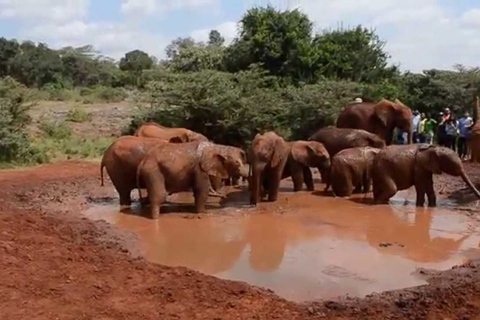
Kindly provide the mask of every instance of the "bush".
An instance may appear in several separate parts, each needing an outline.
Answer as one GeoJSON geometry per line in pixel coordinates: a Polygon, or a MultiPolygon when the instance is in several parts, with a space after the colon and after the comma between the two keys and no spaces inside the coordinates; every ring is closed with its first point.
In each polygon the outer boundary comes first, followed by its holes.
{"type": "Polygon", "coordinates": [[[120,102],[124,100],[128,97],[128,95],[124,90],[120,88],[102,87],[100,88],[98,92],[98,97],[101,101],[108,102],[120,102]]]}
{"type": "Polygon", "coordinates": [[[40,122],[40,127],[46,137],[55,139],[59,140],[63,139],[67,139],[71,137],[72,133],[71,128],[62,121],[49,120],[44,120],[40,122]]]}
{"type": "Polygon", "coordinates": [[[26,131],[26,126],[32,121],[28,113],[32,105],[25,102],[25,98],[28,94],[27,89],[12,79],[0,80],[0,164],[3,166],[9,163],[22,163],[42,162],[43,158],[39,151],[32,146],[30,139],[26,131]]]}
{"type": "Polygon", "coordinates": [[[68,121],[80,123],[90,120],[90,114],[83,109],[84,108],[75,107],[68,112],[66,120],[68,121]]]}

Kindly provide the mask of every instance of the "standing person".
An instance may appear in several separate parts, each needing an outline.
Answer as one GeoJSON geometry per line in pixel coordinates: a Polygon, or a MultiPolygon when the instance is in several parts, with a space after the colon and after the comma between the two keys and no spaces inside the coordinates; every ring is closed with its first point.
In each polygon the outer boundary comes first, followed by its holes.
{"type": "Polygon", "coordinates": [[[431,118],[429,114],[427,114],[425,118],[423,135],[425,140],[425,143],[432,144],[433,142],[435,130],[436,124],[437,126],[437,121],[431,118]]]}
{"type": "Polygon", "coordinates": [[[455,118],[454,116],[450,116],[446,121],[445,124],[446,142],[446,146],[454,151],[456,151],[456,140],[458,133],[458,122],[455,118]]]}
{"type": "Polygon", "coordinates": [[[444,113],[440,111],[438,119],[437,136],[437,141],[438,145],[443,146],[447,145],[446,144],[445,124],[444,113]]]}
{"type": "Polygon", "coordinates": [[[470,128],[473,126],[473,120],[469,115],[468,111],[465,111],[463,117],[459,119],[458,124],[459,133],[458,146],[458,154],[461,159],[466,159],[468,154],[468,144],[467,144],[469,133],[470,128]]]}
{"type": "Polygon", "coordinates": [[[397,132],[396,137],[396,141],[398,145],[402,145],[405,144],[405,139],[404,139],[405,137],[404,132],[402,130],[398,129],[397,132]]]}
{"type": "Polygon", "coordinates": [[[422,112],[421,116],[421,120],[418,126],[418,138],[420,143],[426,143],[425,126],[425,124],[427,120],[426,114],[422,112]]]}
{"type": "Polygon", "coordinates": [[[415,110],[413,113],[414,117],[412,119],[412,125],[413,139],[413,143],[419,143],[419,137],[418,128],[421,120],[421,116],[418,110],[415,110]]]}

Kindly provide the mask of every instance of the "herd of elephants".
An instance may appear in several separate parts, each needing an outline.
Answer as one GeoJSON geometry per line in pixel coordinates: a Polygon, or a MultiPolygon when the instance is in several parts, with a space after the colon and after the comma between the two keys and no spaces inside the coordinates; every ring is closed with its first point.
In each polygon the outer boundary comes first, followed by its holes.
{"type": "Polygon", "coordinates": [[[424,206],[427,197],[429,206],[436,206],[436,197],[433,185],[433,174],[445,173],[461,177],[479,199],[480,194],[465,173],[461,160],[452,149],[426,144],[412,144],[412,110],[398,100],[392,101],[384,99],[377,103],[365,102],[349,105],[341,112],[336,125],[320,129],[306,141],[296,141],[288,142],[274,132],[257,134],[246,151],[236,147],[215,144],[202,135],[185,128],[168,128],[153,122],[144,123],[132,136],[122,136],[105,151],[101,164],[102,186],[103,182],[103,169],[105,168],[120,197],[120,205],[128,207],[131,203],[131,191],[138,188],[142,205],[150,205],[150,218],[155,219],[159,218],[161,205],[165,202],[168,195],[186,191],[193,191],[195,200],[196,212],[205,212],[205,207],[209,196],[220,197],[223,184],[238,184],[240,177],[249,183],[250,205],[255,205],[268,195],[268,201],[276,201],[281,180],[289,177],[293,179],[294,191],[301,191],[305,183],[308,190],[314,191],[314,183],[311,168],[318,168],[327,190],[331,187],[336,197],[348,197],[357,192],[369,192],[372,184],[375,204],[384,204],[399,191],[415,186],[417,206],[424,206]],[[390,145],[395,127],[408,133],[408,145],[390,145]],[[141,189],[147,189],[148,197],[142,200],[141,189]]]}

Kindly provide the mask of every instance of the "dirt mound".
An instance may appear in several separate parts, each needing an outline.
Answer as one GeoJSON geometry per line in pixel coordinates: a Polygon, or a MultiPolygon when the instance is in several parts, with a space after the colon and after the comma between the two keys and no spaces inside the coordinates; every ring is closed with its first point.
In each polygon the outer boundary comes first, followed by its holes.
{"type": "MultiPolygon", "coordinates": [[[[0,280],[0,319],[7,319],[308,319],[473,319],[480,314],[480,282],[479,263],[473,262],[443,273],[428,273],[430,285],[404,290],[372,295],[364,299],[341,298],[337,301],[297,304],[281,299],[271,292],[242,283],[222,280],[182,268],[171,268],[149,263],[124,244],[131,243],[128,235],[122,234],[103,223],[96,223],[80,218],[78,212],[88,205],[88,199],[95,200],[114,197],[110,188],[100,188],[99,164],[84,162],[66,162],[23,171],[0,172],[0,280]]],[[[444,193],[453,192],[451,181],[435,180],[439,187],[445,185],[444,193]]],[[[479,166],[467,166],[470,176],[480,176],[479,166]]]]}

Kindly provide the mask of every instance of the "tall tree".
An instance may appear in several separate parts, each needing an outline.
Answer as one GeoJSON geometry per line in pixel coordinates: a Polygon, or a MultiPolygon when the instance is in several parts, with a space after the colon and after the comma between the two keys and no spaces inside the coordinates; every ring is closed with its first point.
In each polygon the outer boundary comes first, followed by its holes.
{"type": "Polygon", "coordinates": [[[225,38],[223,37],[222,36],[219,31],[215,30],[211,30],[209,34],[209,38],[208,45],[213,46],[223,46],[223,45],[225,42],[225,38]]]}
{"type": "Polygon", "coordinates": [[[270,6],[266,8],[254,8],[249,10],[240,21],[240,35],[228,50],[227,57],[227,65],[230,71],[245,70],[250,64],[260,64],[274,75],[285,76],[302,81],[309,81],[312,77],[312,57],[314,53],[311,49],[312,33],[312,23],[306,15],[297,10],[287,11],[278,11],[270,6]]]}
{"type": "Polygon", "coordinates": [[[0,38],[0,78],[9,75],[10,71],[10,66],[12,62],[16,55],[20,54],[20,48],[18,43],[14,40],[8,40],[4,38],[0,38]]]}
{"type": "Polygon", "coordinates": [[[136,86],[140,84],[139,83],[143,70],[151,69],[154,63],[152,58],[146,53],[140,50],[135,50],[127,53],[121,60],[119,65],[121,70],[130,72],[134,78],[136,86]]]}
{"type": "Polygon", "coordinates": [[[359,26],[353,29],[343,29],[328,31],[316,36],[314,42],[315,51],[318,53],[318,59],[316,63],[319,70],[320,74],[328,78],[345,79],[362,82],[367,82],[372,83],[386,78],[390,78],[399,73],[397,66],[388,66],[388,59],[391,57],[384,50],[385,42],[379,39],[375,32],[359,26]]]}

